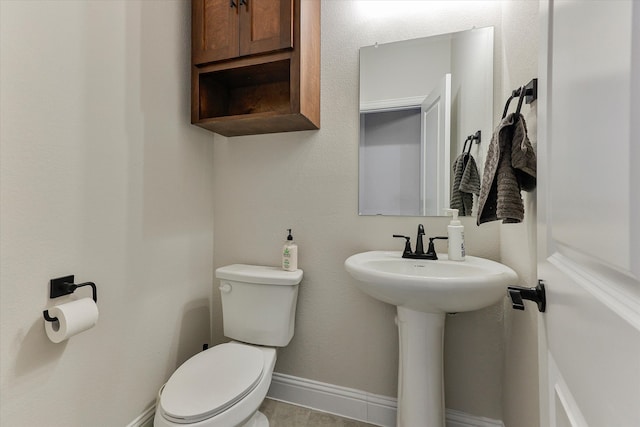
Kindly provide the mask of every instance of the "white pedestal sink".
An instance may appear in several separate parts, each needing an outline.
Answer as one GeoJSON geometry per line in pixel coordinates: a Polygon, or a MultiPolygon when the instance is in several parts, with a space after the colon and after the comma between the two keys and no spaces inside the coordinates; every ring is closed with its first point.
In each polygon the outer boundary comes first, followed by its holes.
{"type": "Polygon", "coordinates": [[[513,270],[499,263],[477,257],[467,256],[465,261],[449,261],[446,255],[438,255],[440,260],[401,259],[401,252],[373,251],[354,255],[345,260],[345,269],[357,280],[356,285],[364,292],[377,299],[397,306],[399,335],[399,366],[397,427],[445,427],[444,410],[443,351],[445,313],[476,310],[496,303],[506,295],[506,286],[514,284],[518,277],[513,270]]]}

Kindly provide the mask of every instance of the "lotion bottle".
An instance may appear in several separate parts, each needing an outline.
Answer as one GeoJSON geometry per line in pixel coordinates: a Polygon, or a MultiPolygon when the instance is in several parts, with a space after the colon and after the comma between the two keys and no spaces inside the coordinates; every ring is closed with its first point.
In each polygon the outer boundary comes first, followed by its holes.
{"type": "Polygon", "coordinates": [[[298,250],[297,245],[293,240],[293,237],[291,233],[291,229],[288,229],[288,234],[287,239],[283,247],[282,258],[282,266],[283,270],[288,271],[293,271],[297,270],[297,254],[298,250]]]}
{"type": "Polygon", "coordinates": [[[455,261],[464,261],[465,257],[464,234],[464,227],[458,218],[458,209],[448,209],[445,211],[453,217],[447,228],[448,236],[448,259],[455,261]]]}

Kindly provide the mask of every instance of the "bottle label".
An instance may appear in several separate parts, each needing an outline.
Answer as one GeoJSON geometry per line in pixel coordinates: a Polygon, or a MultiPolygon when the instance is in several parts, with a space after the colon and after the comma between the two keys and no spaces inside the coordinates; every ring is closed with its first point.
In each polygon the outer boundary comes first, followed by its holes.
{"type": "Polygon", "coordinates": [[[288,269],[290,266],[290,260],[291,254],[289,250],[289,248],[285,248],[283,252],[283,268],[288,269]]]}

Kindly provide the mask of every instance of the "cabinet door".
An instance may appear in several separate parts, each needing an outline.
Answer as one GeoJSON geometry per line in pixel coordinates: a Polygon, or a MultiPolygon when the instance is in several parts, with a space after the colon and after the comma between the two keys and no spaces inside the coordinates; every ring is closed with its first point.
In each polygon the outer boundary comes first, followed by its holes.
{"type": "Polygon", "coordinates": [[[239,23],[238,16],[239,12],[238,5],[239,0],[192,0],[192,60],[195,65],[236,57],[239,51],[239,23]]]}
{"type": "Polygon", "coordinates": [[[272,51],[293,47],[293,0],[238,0],[240,9],[239,13],[240,23],[240,55],[247,55],[272,51]]]}

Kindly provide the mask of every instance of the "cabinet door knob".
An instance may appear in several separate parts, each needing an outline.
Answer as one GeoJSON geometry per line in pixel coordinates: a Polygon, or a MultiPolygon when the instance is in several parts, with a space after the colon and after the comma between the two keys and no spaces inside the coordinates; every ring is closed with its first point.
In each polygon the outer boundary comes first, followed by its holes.
{"type": "Polygon", "coordinates": [[[237,4],[235,1],[236,0],[230,0],[230,7],[233,8],[237,8],[238,5],[237,4]]]}

